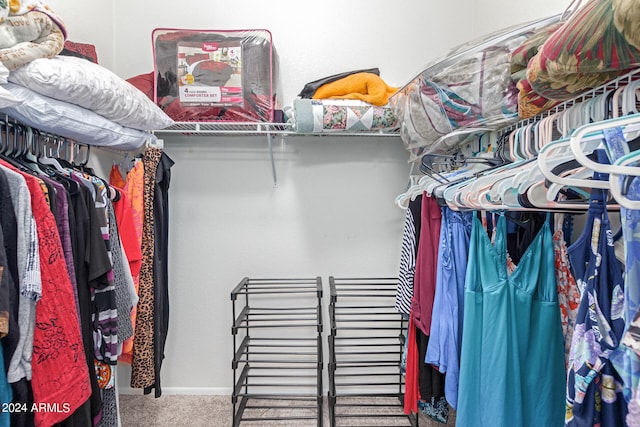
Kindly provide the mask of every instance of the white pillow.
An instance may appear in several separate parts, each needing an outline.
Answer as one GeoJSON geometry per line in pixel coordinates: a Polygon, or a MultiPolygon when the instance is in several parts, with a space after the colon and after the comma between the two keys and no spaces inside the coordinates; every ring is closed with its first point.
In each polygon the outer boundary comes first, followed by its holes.
{"type": "Polygon", "coordinates": [[[141,91],[106,68],[81,58],[66,56],[58,56],[51,58],[39,58],[12,72],[9,77],[9,81],[19,84],[43,95],[78,105],[124,126],[144,130],[159,130],[171,125],[174,121],[167,115],[141,91]]]}
{"type": "Polygon", "coordinates": [[[4,113],[28,126],[65,137],[84,144],[101,146],[124,151],[131,151],[139,149],[146,141],[152,142],[157,139],[154,135],[148,132],[123,126],[79,106],[43,96],[27,88],[12,83],[8,83],[2,87],[16,98],[25,100],[22,104],[0,108],[0,113],[4,113]]]}

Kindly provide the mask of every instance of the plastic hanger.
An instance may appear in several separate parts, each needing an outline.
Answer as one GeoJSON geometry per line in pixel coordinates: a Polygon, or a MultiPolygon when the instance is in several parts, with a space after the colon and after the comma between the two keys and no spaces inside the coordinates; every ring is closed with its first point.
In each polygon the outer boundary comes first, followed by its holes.
{"type": "Polygon", "coordinates": [[[47,135],[39,135],[43,140],[43,149],[41,153],[42,154],[38,159],[38,163],[48,166],[52,166],[56,172],[66,175],[69,173],[62,167],[57,159],[46,154],[46,143],[51,137],[47,135]]]}
{"type": "Polygon", "coordinates": [[[622,111],[623,115],[630,115],[638,113],[637,104],[637,91],[640,86],[640,81],[636,80],[631,82],[623,89],[622,94],[622,111]]]}
{"type": "Polygon", "coordinates": [[[614,118],[618,117],[622,115],[621,107],[620,107],[622,99],[623,94],[626,86],[621,86],[615,90],[611,99],[611,117],[609,118],[614,118]]]}
{"type": "MultiPolygon", "coordinates": [[[[575,158],[569,150],[570,148],[568,140],[563,139],[551,143],[545,146],[538,155],[537,162],[538,167],[546,179],[553,183],[559,184],[563,186],[568,186],[588,188],[608,188],[606,181],[595,181],[578,177],[573,177],[570,175],[561,175],[554,173],[554,168],[562,163],[573,160],[575,158]]],[[[589,147],[585,151],[592,152],[601,145],[601,140],[592,140],[589,147]]],[[[581,166],[584,163],[580,162],[581,166]]],[[[591,170],[591,177],[593,171],[591,170]]]]}
{"type": "Polygon", "coordinates": [[[633,115],[611,119],[596,123],[587,124],[580,127],[573,133],[569,141],[569,145],[578,162],[590,169],[602,173],[609,173],[628,174],[632,175],[636,168],[627,166],[604,164],[592,160],[584,153],[593,151],[584,149],[596,142],[602,142],[602,131],[608,129],[619,127],[623,128],[623,131],[627,140],[635,139],[640,132],[640,114],[633,115]]]}
{"type": "MultiPolygon", "coordinates": [[[[525,205],[533,209],[542,210],[547,210],[569,212],[583,211],[588,210],[589,204],[588,198],[576,201],[565,200],[557,201],[548,199],[547,195],[548,191],[543,182],[539,182],[532,185],[523,193],[521,195],[520,199],[521,203],[526,200],[525,205]]],[[[615,208],[615,206],[611,206],[611,208],[615,208]]]]}
{"type": "Polygon", "coordinates": [[[37,158],[37,151],[36,134],[31,127],[27,126],[25,128],[25,133],[24,150],[21,157],[26,166],[27,166],[37,173],[41,175],[49,175],[41,169],[38,163],[37,158]]]}

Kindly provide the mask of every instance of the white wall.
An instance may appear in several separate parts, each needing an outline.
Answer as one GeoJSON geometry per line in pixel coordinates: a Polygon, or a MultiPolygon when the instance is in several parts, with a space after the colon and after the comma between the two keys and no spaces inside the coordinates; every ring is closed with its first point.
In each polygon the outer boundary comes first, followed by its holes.
{"type": "Polygon", "coordinates": [[[449,22],[470,22],[473,10],[453,8],[446,2],[363,0],[326,0],[314,3],[291,0],[268,2],[257,0],[244,0],[225,4],[224,10],[220,10],[220,3],[206,0],[193,0],[181,3],[165,0],[157,0],[152,9],[143,1],[126,2],[126,7],[116,7],[115,53],[116,58],[114,71],[125,78],[153,70],[151,34],[154,28],[222,29],[239,29],[266,28],[272,32],[275,45],[280,57],[281,80],[283,85],[282,100],[289,104],[307,82],[335,73],[362,68],[379,67],[383,79],[391,85],[402,85],[416,75],[428,59],[465,40],[469,35],[449,27],[449,22]]]}
{"type": "MultiPolygon", "coordinates": [[[[279,185],[274,189],[265,138],[218,137],[214,138],[174,137],[165,139],[166,151],[175,161],[170,192],[170,236],[169,261],[171,320],[162,378],[165,392],[203,393],[228,393],[231,386],[231,290],[243,276],[264,277],[307,277],[337,275],[360,276],[389,276],[396,275],[404,214],[392,202],[404,189],[409,171],[406,153],[399,138],[289,137],[275,148],[279,185]]],[[[102,63],[124,78],[153,70],[151,31],[157,27],[226,29],[261,28],[271,29],[280,57],[283,102],[289,105],[305,83],[333,73],[367,67],[380,67],[382,78],[392,85],[404,85],[429,61],[457,44],[513,24],[561,12],[564,6],[548,0],[531,5],[525,1],[479,0],[464,2],[444,2],[360,0],[347,1],[325,0],[313,8],[310,2],[242,0],[226,4],[221,11],[218,3],[204,0],[181,2],[157,1],[150,7],[147,1],[85,2],[52,2],[69,24],[71,38],[97,44],[102,63]],[[91,30],[94,18],[105,28],[91,30]]],[[[106,173],[114,153],[105,153],[91,161],[106,173]]],[[[126,366],[120,373],[119,383],[125,387],[130,374],[126,366]]]]}
{"type": "Polygon", "coordinates": [[[232,357],[230,292],[242,277],[323,277],[326,284],[328,275],[386,277],[396,275],[404,213],[392,203],[395,198],[407,181],[406,155],[398,138],[287,138],[284,144],[278,143],[275,155],[279,187],[273,187],[266,143],[261,139],[208,140],[179,138],[165,141],[166,152],[176,161],[170,193],[171,214],[170,245],[170,286],[171,316],[166,363],[162,373],[165,387],[190,389],[201,388],[216,393],[226,393],[232,382],[230,363],[232,357]]]}
{"type": "Polygon", "coordinates": [[[114,5],[112,0],[103,1],[59,0],[44,0],[64,21],[67,28],[68,39],[75,42],[95,44],[100,64],[113,70],[114,60],[114,5]]]}
{"type": "Polygon", "coordinates": [[[502,28],[506,28],[513,25],[563,13],[572,1],[568,0],[541,0],[532,2],[524,0],[475,0],[475,11],[474,18],[472,22],[475,36],[480,36],[502,28]]]}

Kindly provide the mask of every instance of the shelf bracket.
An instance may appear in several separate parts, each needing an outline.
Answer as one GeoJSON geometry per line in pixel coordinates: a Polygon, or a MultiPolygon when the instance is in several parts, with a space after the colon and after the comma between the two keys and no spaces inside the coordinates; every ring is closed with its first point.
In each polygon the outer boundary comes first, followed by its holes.
{"type": "Polygon", "coordinates": [[[274,157],[273,148],[273,136],[271,133],[267,133],[267,139],[269,151],[272,172],[273,186],[275,189],[277,186],[277,176],[274,157]]]}

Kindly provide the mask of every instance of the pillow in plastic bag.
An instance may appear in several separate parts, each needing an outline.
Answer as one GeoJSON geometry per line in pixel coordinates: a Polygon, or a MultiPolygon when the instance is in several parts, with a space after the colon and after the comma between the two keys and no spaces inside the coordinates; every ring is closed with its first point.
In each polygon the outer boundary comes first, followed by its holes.
{"type": "Polygon", "coordinates": [[[578,10],[556,31],[547,40],[528,64],[527,79],[536,93],[552,100],[562,101],[573,98],[590,89],[597,87],[626,73],[640,65],[640,33],[638,29],[639,15],[638,0],[591,0],[578,10]]]}
{"type": "MultiPolygon", "coordinates": [[[[509,51],[508,47],[492,47],[470,55],[431,75],[424,73],[403,89],[401,96],[394,95],[391,100],[404,98],[404,105],[394,105],[396,111],[401,110],[401,135],[406,147],[415,157],[424,151],[418,148],[432,146],[442,138],[461,128],[494,128],[517,119],[517,90],[510,73],[509,51]]],[[[453,145],[458,139],[453,138],[447,142],[453,145]]]]}

